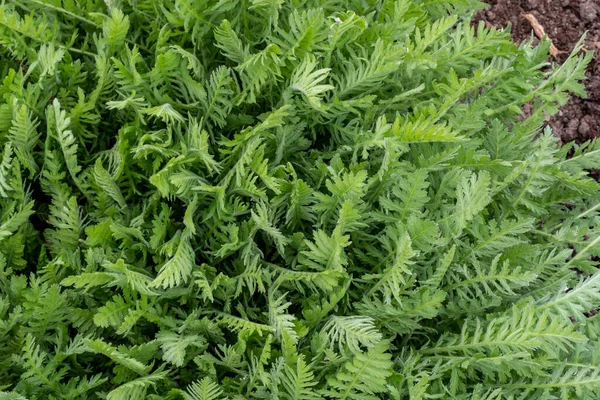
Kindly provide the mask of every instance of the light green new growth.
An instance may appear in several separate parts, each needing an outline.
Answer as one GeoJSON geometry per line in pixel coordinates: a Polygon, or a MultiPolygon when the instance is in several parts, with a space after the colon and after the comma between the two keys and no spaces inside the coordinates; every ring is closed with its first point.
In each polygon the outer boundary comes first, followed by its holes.
{"type": "Polygon", "coordinates": [[[485,6],[477,0],[4,0],[0,10],[0,400],[243,400],[390,399],[535,400],[600,398],[600,317],[599,229],[600,187],[586,172],[599,166],[600,141],[560,147],[543,122],[567,101],[569,93],[584,95],[582,81],[590,57],[579,45],[562,66],[547,65],[549,42],[512,44],[508,32],[470,24],[473,13],[485,6]],[[529,102],[532,114],[523,118],[520,107],[529,102]]]}

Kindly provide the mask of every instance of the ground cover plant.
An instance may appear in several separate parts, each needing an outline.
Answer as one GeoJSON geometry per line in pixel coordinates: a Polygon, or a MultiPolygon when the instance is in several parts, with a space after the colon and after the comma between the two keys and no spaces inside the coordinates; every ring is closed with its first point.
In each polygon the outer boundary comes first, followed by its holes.
{"type": "Polygon", "coordinates": [[[578,46],[564,64],[547,67],[549,43],[514,45],[507,32],[469,25],[472,13],[484,5],[476,1],[404,0],[220,0],[13,0],[0,3],[0,147],[0,399],[193,399],[597,399],[600,393],[599,342],[600,275],[595,258],[600,255],[599,186],[586,171],[599,165],[600,142],[560,147],[543,122],[567,101],[569,92],[584,96],[581,80],[591,56],[578,46]],[[521,106],[531,103],[531,115],[521,118],[521,106]]]}

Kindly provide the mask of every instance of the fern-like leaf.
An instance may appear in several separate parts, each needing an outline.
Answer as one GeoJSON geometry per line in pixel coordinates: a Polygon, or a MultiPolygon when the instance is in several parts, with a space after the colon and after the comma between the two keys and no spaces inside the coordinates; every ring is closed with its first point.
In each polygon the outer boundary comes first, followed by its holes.
{"type": "Polygon", "coordinates": [[[234,93],[232,87],[233,81],[231,77],[231,71],[222,65],[211,73],[208,83],[207,91],[208,95],[205,107],[205,113],[204,118],[208,120],[213,124],[221,128],[226,125],[226,119],[232,106],[232,97],[234,93]]]}
{"type": "Polygon", "coordinates": [[[336,344],[340,350],[347,346],[352,353],[359,353],[362,347],[370,348],[378,344],[382,339],[382,334],[376,329],[373,319],[369,317],[357,316],[332,316],[324,326],[322,330],[326,335],[331,344],[336,344]]]}
{"type": "Polygon", "coordinates": [[[313,373],[307,365],[303,356],[299,356],[293,366],[286,364],[284,374],[282,378],[283,386],[285,390],[284,397],[287,400],[315,400],[320,398],[314,390],[316,383],[314,379],[313,373]]]}
{"type": "Polygon", "coordinates": [[[382,340],[379,344],[369,349],[367,352],[355,354],[353,358],[342,366],[334,377],[328,379],[328,384],[329,388],[323,392],[328,398],[362,400],[377,400],[383,393],[387,392],[387,380],[392,374],[392,366],[391,355],[387,352],[389,347],[389,343],[382,340]]]}
{"type": "Polygon", "coordinates": [[[186,396],[188,400],[216,400],[222,398],[221,395],[223,392],[217,384],[209,377],[204,377],[200,382],[194,382],[188,386],[186,396]]]}
{"type": "Polygon", "coordinates": [[[157,334],[156,338],[158,343],[160,343],[163,353],[163,360],[164,360],[178,367],[182,367],[184,364],[186,356],[186,349],[190,346],[201,347],[205,344],[205,340],[200,335],[180,335],[174,332],[166,331],[157,334]]]}
{"type": "Polygon", "coordinates": [[[323,109],[322,99],[323,94],[330,90],[334,89],[334,86],[327,84],[319,84],[327,79],[330,69],[326,68],[315,70],[317,63],[314,57],[307,57],[294,71],[290,80],[290,89],[294,92],[299,92],[310,106],[315,109],[319,110],[323,109]]]}
{"type": "Polygon", "coordinates": [[[30,111],[27,106],[21,105],[17,109],[13,118],[8,138],[14,147],[15,153],[21,164],[33,174],[37,173],[39,168],[35,159],[33,151],[40,136],[36,131],[39,124],[37,120],[33,118],[30,111]]]}
{"type": "Polygon", "coordinates": [[[85,343],[88,350],[96,354],[101,354],[111,359],[115,362],[135,372],[140,375],[144,376],[148,374],[150,367],[142,363],[136,359],[124,354],[115,347],[99,339],[94,340],[86,340],[85,343]]]}
{"type": "Polygon", "coordinates": [[[157,385],[157,383],[166,379],[168,374],[165,370],[164,371],[156,372],[150,375],[131,380],[112,390],[107,396],[107,400],[143,400],[147,398],[146,396],[148,389],[157,385]]]}
{"type": "Polygon", "coordinates": [[[180,241],[174,256],[165,263],[161,268],[156,278],[151,282],[150,286],[154,287],[171,288],[186,283],[191,275],[195,262],[195,254],[189,239],[189,235],[185,234],[181,236],[180,241]]]}
{"type": "MultiPolygon", "coordinates": [[[[72,179],[79,188],[83,189],[83,184],[82,177],[79,176],[82,169],[78,162],[77,156],[78,146],[75,138],[71,130],[68,129],[71,122],[70,118],[66,116],[66,111],[61,109],[60,103],[56,98],[53,102],[49,112],[51,112],[54,123],[55,134],[65,160],[66,166],[72,179]]],[[[85,193],[84,189],[81,191],[85,193]]]]}

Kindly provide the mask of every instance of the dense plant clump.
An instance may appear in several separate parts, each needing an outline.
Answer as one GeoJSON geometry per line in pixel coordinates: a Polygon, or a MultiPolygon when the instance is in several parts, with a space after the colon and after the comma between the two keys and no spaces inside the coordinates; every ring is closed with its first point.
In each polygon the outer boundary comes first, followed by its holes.
{"type": "Polygon", "coordinates": [[[484,5],[474,0],[11,0],[0,3],[0,399],[106,399],[110,400],[165,399],[598,399],[600,395],[600,317],[600,275],[593,257],[600,256],[600,187],[585,171],[599,167],[600,142],[560,147],[542,122],[568,100],[568,92],[584,95],[580,81],[591,55],[575,52],[562,66],[547,65],[549,43],[514,45],[505,31],[470,26],[470,15],[484,5]],[[524,103],[533,105],[530,116],[520,115],[524,103]]]}

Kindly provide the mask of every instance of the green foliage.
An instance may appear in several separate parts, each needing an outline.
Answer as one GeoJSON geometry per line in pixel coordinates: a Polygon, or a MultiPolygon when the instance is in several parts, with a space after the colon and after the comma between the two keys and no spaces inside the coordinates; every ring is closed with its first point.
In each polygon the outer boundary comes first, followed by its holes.
{"type": "Polygon", "coordinates": [[[583,95],[582,79],[591,54],[580,54],[581,46],[560,66],[547,66],[549,43],[514,45],[505,31],[470,25],[471,13],[483,5],[477,0],[249,0],[13,0],[0,3],[0,400],[83,399],[132,400],[311,399],[600,399],[600,317],[600,273],[596,272],[600,248],[600,187],[586,172],[599,167],[600,140],[559,148],[550,131],[542,128],[547,115],[555,114],[571,93],[583,95]],[[521,116],[521,106],[530,103],[530,116],[521,116]]]}

